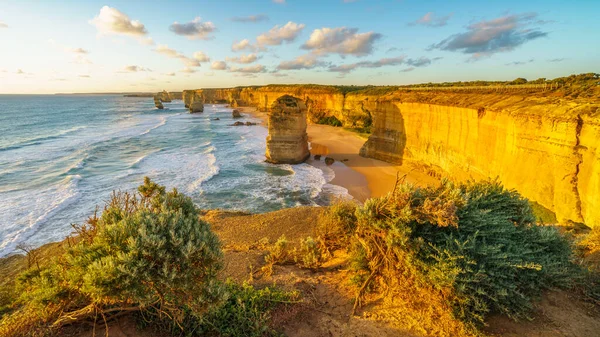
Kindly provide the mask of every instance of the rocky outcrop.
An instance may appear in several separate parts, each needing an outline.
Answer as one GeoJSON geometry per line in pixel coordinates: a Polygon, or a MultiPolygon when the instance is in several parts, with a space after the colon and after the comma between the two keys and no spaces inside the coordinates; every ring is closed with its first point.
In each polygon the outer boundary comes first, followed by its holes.
{"type": "Polygon", "coordinates": [[[160,93],[159,92],[159,96],[162,102],[172,102],[172,98],[169,92],[168,92],[164,90],[160,93]]]}
{"type": "Polygon", "coordinates": [[[160,109],[164,109],[164,107],[161,101],[161,100],[158,95],[154,95],[153,100],[154,98],[154,103],[156,108],[160,109]]]}
{"type": "Polygon", "coordinates": [[[306,131],[307,125],[306,116],[307,110],[306,106],[302,100],[288,95],[284,95],[274,101],[268,114],[268,133],[266,144],[266,161],[271,163],[282,164],[296,164],[304,162],[310,155],[308,147],[308,137],[306,131]]]}
{"type": "Polygon", "coordinates": [[[199,94],[195,93],[191,100],[189,104],[189,109],[190,113],[200,113],[204,111],[203,97],[199,94]]]}
{"type": "Polygon", "coordinates": [[[232,118],[241,118],[242,116],[239,110],[234,109],[233,111],[232,109],[232,118]]]}

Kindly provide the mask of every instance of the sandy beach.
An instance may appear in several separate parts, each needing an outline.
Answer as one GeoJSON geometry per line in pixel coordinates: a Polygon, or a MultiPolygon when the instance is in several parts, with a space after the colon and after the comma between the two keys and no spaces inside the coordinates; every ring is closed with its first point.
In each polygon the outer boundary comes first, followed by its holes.
{"type": "MultiPolygon", "coordinates": [[[[353,197],[362,202],[371,197],[376,197],[384,195],[392,190],[397,176],[405,176],[405,181],[420,186],[437,183],[436,179],[409,166],[400,166],[374,159],[361,157],[358,152],[366,140],[355,133],[342,128],[325,125],[309,124],[307,130],[309,138],[311,157],[306,163],[319,167],[323,167],[325,157],[329,157],[335,160],[334,164],[330,166],[335,172],[335,177],[330,183],[346,188],[353,197]],[[315,160],[313,155],[321,155],[320,161],[315,160]]],[[[267,112],[262,112],[253,107],[238,107],[239,112],[250,114],[262,120],[263,125],[267,126],[267,112]]]]}

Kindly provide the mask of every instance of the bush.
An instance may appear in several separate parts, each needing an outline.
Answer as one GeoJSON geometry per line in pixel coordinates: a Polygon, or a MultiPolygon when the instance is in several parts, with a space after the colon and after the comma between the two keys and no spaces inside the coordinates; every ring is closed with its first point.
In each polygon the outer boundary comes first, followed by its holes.
{"type": "Polygon", "coordinates": [[[336,201],[323,212],[319,217],[316,233],[319,238],[324,241],[326,247],[333,249],[337,249],[343,247],[347,247],[348,241],[355,229],[357,219],[355,213],[358,205],[354,202],[341,199],[336,201]]]}
{"type": "MultiPolygon", "coordinates": [[[[355,280],[361,282],[360,294],[369,287],[387,292],[401,289],[405,292],[413,290],[421,296],[428,293],[431,299],[427,301],[443,307],[444,303],[453,310],[454,316],[468,323],[481,324],[489,312],[503,313],[513,318],[526,316],[533,300],[545,289],[571,285],[580,270],[573,262],[573,252],[570,242],[553,227],[537,226],[528,202],[515,191],[504,189],[497,181],[456,184],[445,180],[439,187],[417,188],[410,185],[402,185],[385,197],[369,200],[356,211],[357,220],[352,253],[356,270],[355,280]]],[[[420,305],[432,305],[417,299],[409,299],[420,305]]]]}
{"type": "MultiPolygon", "coordinates": [[[[136,311],[155,310],[178,322],[182,320],[184,307],[198,314],[206,310],[218,299],[222,292],[215,276],[221,267],[221,252],[218,238],[211,232],[209,224],[199,219],[199,214],[191,199],[174,190],[170,192],[146,178],[143,185],[138,188],[138,193],[114,193],[99,218],[93,215],[84,226],[75,226],[78,236],[69,240],[73,245],[51,265],[40,269],[31,269],[19,277],[20,298],[18,303],[21,307],[18,313],[0,323],[0,333],[14,323],[15,318],[47,329],[54,328],[99,315],[106,319],[124,311],[136,311]]],[[[21,334],[28,335],[29,331],[25,330],[21,334]]]]}
{"type": "Polygon", "coordinates": [[[334,116],[329,116],[325,117],[321,117],[317,122],[317,124],[323,124],[337,127],[341,127],[343,125],[341,121],[334,116]]]}
{"type": "Polygon", "coordinates": [[[224,289],[227,297],[220,305],[212,307],[204,316],[198,316],[191,312],[187,311],[181,327],[169,321],[165,322],[168,329],[175,334],[181,333],[181,328],[186,332],[186,336],[250,336],[263,337],[281,335],[273,328],[271,312],[279,306],[299,302],[299,294],[295,292],[285,292],[270,288],[266,288],[258,290],[247,284],[239,285],[231,281],[226,281],[224,289]]]}
{"type": "Polygon", "coordinates": [[[299,262],[301,266],[306,268],[313,269],[320,267],[323,262],[323,257],[321,253],[321,249],[318,243],[311,237],[307,237],[306,239],[301,240],[300,252],[296,254],[296,258],[297,262],[299,262]]]}

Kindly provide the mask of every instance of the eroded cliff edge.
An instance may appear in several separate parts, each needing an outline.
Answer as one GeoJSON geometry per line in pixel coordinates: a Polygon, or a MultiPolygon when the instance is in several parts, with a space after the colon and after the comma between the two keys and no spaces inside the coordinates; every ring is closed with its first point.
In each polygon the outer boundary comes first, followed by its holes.
{"type": "Polygon", "coordinates": [[[284,95],[290,95],[303,100],[307,106],[309,122],[316,122],[323,117],[335,116],[345,126],[360,126],[372,124],[372,134],[361,152],[367,156],[395,163],[420,166],[437,175],[463,179],[497,177],[508,187],[516,189],[525,196],[554,211],[560,221],[582,222],[589,226],[600,226],[600,103],[593,99],[566,99],[549,93],[420,91],[371,89],[346,92],[335,87],[307,85],[273,85],[260,87],[242,87],[227,89],[203,89],[184,92],[184,99],[193,92],[201,93],[206,103],[229,103],[254,106],[265,111],[275,100],[284,95]]]}

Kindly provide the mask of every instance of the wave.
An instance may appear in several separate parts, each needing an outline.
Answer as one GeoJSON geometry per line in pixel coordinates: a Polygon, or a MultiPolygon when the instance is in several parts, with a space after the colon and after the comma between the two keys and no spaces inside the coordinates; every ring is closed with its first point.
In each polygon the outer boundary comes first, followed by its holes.
{"type": "Polygon", "coordinates": [[[58,188],[52,187],[42,191],[35,192],[38,196],[35,198],[31,198],[32,191],[27,191],[23,194],[12,198],[13,204],[10,199],[6,201],[5,207],[10,207],[21,219],[7,219],[7,223],[13,223],[13,227],[17,225],[19,229],[10,233],[2,233],[3,240],[0,244],[0,257],[3,257],[15,251],[19,243],[23,242],[30,238],[43,224],[56,214],[78,200],[80,193],[77,187],[82,176],[76,175],[70,175],[60,182],[58,188]],[[35,212],[40,205],[50,205],[36,214],[35,212]]]}
{"type": "Polygon", "coordinates": [[[0,148],[0,152],[12,150],[22,148],[28,146],[39,145],[43,143],[44,141],[56,139],[60,138],[68,134],[76,132],[83,129],[87,128],[87,126],[80,126],[69,129],[60,131],[54,134],[45,136],[31,138],[26,140],[17,142],[9,145],[5,147],[0,148]]]}

